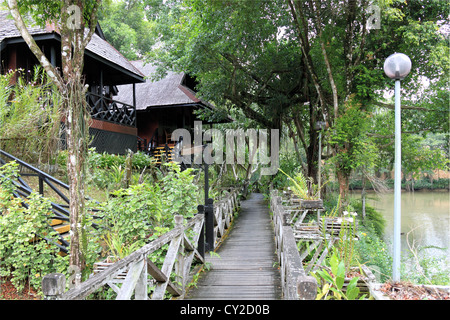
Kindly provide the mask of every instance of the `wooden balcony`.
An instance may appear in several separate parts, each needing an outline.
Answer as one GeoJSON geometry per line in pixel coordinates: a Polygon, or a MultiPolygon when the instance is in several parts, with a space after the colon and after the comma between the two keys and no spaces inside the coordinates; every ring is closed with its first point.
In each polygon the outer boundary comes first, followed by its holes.
{"type": "Polygon", "coordinates": [[[136,109],[131,105],[122,102],[116,101],[104,96],[91,93],[88,93],[86,97],[87,97],[87,101],[91,108],[91,115],[93,119],[112,122],[118,124],[132,127],[136,127],[136,109]]]}

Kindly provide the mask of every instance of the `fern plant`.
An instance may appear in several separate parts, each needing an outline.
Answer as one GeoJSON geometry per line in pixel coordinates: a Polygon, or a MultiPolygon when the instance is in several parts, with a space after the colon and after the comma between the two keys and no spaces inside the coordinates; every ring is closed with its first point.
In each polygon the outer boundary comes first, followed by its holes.
{"type": "Polygon", "coordinates": [[[312,178],[306,178],[301,172],[297,173],[294,177],[292,177],[286,173],[280,168],[278,169],[292,182],[291,187],[292,192],[296,195],[301,199],[306,200],[314,200],[319,199],[319,186],[313,183],[312,178]]]}

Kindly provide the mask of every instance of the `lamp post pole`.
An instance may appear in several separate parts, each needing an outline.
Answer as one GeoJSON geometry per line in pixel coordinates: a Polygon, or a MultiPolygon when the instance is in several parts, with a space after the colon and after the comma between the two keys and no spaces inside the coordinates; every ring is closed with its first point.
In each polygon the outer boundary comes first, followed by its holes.
{"type": "Polygon", "coordinates": [[[394,180],[395,178],[394,187],[394,222],[393,245],[393,281],[400,281],[400,266],[401,244],[400,234],[401,236],[401,116],[400,93],[400,80],[395,80],[395,163],[394,167],[395,169],[394,180]]]}
{"type": "Polygon", "coordinates": [[[387,76],[395,80],[395,162],[394,167],[395,171],[394,178],[394,219],[393,242],[393,268],[392,275],[393,281],[397,282],[400,281],[400,269],[401,247],[401,114],[400,91],[400,81],[408,75],[411,69],[411,60],[405,54],[399,53],[394,53],[387,58],[384,65],[384,70],[387,76]]]}

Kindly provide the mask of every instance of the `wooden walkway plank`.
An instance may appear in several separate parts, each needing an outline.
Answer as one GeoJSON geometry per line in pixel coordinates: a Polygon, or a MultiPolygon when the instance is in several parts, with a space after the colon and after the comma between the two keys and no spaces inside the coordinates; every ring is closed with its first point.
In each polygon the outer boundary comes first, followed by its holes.
{"type": "Polygon", "coordinates": [[[200,275],[196,288],[192,288],[187,294],[185,299],[208,300],[266,300],[281,299],[281,277],[277,265],[276,250],[274,240],[274,233],[267,203],[264,199],[262,194],[251,194],[249,198],[241,202],[241,209],[239,214],[236,218],[228,236],[217,250],[217,256],[206,254],[205,260],[210,266],[210,270],[200,275]]]}

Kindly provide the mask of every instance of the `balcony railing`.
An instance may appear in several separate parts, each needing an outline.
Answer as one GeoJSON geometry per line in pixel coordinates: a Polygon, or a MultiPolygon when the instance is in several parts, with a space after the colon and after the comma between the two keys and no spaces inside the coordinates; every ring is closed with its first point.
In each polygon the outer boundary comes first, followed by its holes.
{"type": "Polygon", "coordinates": [[[129,126],[136,127],[136,111],[134,107],[125,103],[113,100],[109,98],[104,96],[91,93],[87,93],[87,101],[91,108],[91,114],[92,118],[104,121],[108,121],[119,124],[129,126]]]}

